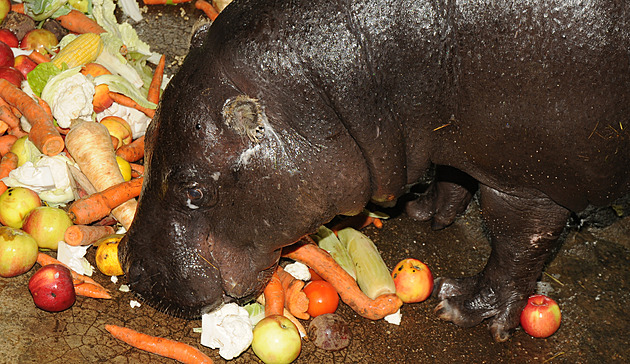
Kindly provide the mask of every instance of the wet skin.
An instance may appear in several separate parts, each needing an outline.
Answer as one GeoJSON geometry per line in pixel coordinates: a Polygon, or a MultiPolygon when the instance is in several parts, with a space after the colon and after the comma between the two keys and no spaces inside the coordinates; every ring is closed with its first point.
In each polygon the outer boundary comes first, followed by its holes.
{"type": "Polygon", "coordinates": [[[283,248],[339,214],[359,213],[368,201],[391,205],[431,171],[437,171],[427,192],[407,205],[407,213],[420,220],[431,220],[433,228],[446,228],[464,209],[477,189],[492,252],[484,271],[465,279],[438,278],[435,293],[440,300],[435,312],[441,317],[465,327],[487,320],[494,340],[504,341],[518,324],[518,317],[549,255],[557,247],[568,216],[591,205],[605,205],[630,192],[628,125],[630,120],[630,37],[626,26],[630,16],[621,3],[593,0],[576,5],[563,1],[506,1],[489,4],[480,2],[410,1],[295,2],[238,0],[226,8],[212,26],[198,28],[181,71],[171,81],[147,133],[146,176],[136,218],[120,248],[120,256],[132,289],[149,303],[177,316],[196,317],[228,301],[246,302],[260,293],[283,248]]]}

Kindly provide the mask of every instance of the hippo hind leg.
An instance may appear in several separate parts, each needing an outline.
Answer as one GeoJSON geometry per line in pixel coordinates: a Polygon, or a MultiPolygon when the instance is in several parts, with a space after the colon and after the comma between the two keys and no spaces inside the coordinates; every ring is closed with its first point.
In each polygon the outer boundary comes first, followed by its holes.
{"type": "Polygon", "coordinates": [[[476,188],[476,181],[468,175],[454,168],[447,166],[437,166],[436,168],[434,181],[430,184],[425,192],[416,199],[408,202],[405,207],[407,214],[416,220],[421,221],[432,221],[431,229],[438,230],[448,226],[453,223],[458,214],[464,212],[468,205],[476,188]]]}
{"type": "Polygon", "coordinates": [[[439,317],[465,327],[473,326],[489,318],[489,328],[494,340],[499,342],[507,340],[513,331],[519,324],[520,314],[526,303],[527,299],[534,291],[537,280],[541,275],[546,261],[559,245],[561,236],[570,212],[543,195],[532,196],[523,195],[519,197],[503,193],[485,186],[480,186],[480,202],[485,223],[493,250],[484,269],[476,276],[458,279],[437,278],[434,293],[440,301],[435,310],[439,317]]]}

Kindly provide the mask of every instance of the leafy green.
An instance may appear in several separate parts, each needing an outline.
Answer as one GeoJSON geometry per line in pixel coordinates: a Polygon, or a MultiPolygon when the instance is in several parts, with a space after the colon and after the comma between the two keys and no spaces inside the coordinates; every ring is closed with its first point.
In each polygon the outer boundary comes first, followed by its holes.
{"type": "Polygon", "coordinates": [[[129,97],[141,106],[152,109],[156,109],[157,105],[147,100],[145,96],[132,84],[126,79],[118,75],[111,74],[107,75],[102,75],[95,78],[95,84],[98,85],[103,84],[107,84],[110,90],[111,91],[123,94],[129,97]]]}
{"type": "Polygon", "coordinates": [[[333,231],[322,225],[318,230],[316,234],[311,236],[321,249],[326,250],[341,267],[351,276],[356,280],[356,272],[354,264],[342,242],[336,236],[333,231]]]}
{"type": "Polygon", "coordinates": [[[71,6],[69,5],[67,0],[24,0],[24,12],[36,21],[41,21],[51,17],[55,18],[67,14],[71,11],[71,6]]]}
{"type": "Polygon", "coordinates": [[[248,312],[248,314],[253,326],[254,326],[261,320],[265,317],[264,308],[264,306],[259,303],[255,302],[254,303],[250,303],[242,307],[248,312]]]}
{"type": "Polygon", "coordinates": [[[62,72],[63,71],[50,62],[45,62],[37,65],[33,70],[28,73],[27,78],[29,85],[33,91],[37,96],[41,96],[41,94],[49,79],[54,76],[62,72]]]}

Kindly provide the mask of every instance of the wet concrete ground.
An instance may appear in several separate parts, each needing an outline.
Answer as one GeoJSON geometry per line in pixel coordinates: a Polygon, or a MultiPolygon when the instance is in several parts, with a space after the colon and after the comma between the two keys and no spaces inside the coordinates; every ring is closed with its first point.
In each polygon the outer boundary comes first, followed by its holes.
{"type": "MultiPolygon", "coordinates": [[[[630,297],[630,218],[625,218],[606,228],[587,228],[569,233],[564,245],[541,278],[543,291],[558,301],[563,313],[562,327],[549,339],[534,339],[518,329],[509,342],[497,344],[493,342],[484,324],[468,329],[463,329],[438,319],[432,312],[437,302],[433,299],[402,307],[403,320],[400,326],[361,318],[342,303],[338,311],[350,324],[353,337],[350,347],[339,352],[326,352],[305,341],[297,363],[624,363],[630,362],[630,320],[626,312],[630,297]]],[[[106,323],[122,325],[150,334],[178,340],[198,347],[219,363],[224,363],[217,351],[199,346],[199,334],[193,333],[193,328],[201,326],[199,320],[189,321],[170,317],[147,306],[132,309],[129,303],[134,295],[117,291],[119,286],[97,272],[93,278],[112,290],[114,300],[99,300],[79,297],[72,308],[60,313],[49,313],[35,308],[27,288],[27,283],[35,270],[18,277],[0,280],[0,363],[164,363],[172,361],[134,349],[112,338],[103,328],[106,323]]],[[[435,276],[461,277],[474,274],[482,268],[489,253],[489,246],[482,233],[479,211],[475,203],[451,226],[441,231],[431,231],[429,223],[417,223],[402,213],[385,222],[383,229],[367,228],[364,232],[374,240],[390,269],[402,258],[415,257],[428,264],[435,276]]],[[[186,52],[188,33],[195,19],[200,15],[190,3],[184,6],[152,7],[143,22],[137,26],[141,37],[150,42],[154,50],[166,53],[171,64],[167,72],[177,70],[177,62],[186,52]]],[[[259,363],[251,349],[231,362],[238,363],[259,363]]],[[[93,262],[94,248],[88,257],[93,262]]]]}

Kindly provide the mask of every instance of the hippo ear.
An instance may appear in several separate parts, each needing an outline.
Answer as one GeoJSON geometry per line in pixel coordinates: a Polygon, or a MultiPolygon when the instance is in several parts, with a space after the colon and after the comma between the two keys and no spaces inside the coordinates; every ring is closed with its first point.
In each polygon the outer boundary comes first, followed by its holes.
{"type": "Polygon", "coordinates": [[[190,41],[190,48],[197,48],[202,46],[208,32],[212,23],[207,17],[200,17],[194,24],[192,28],[191,36],[190,41]]]}
{"type": "Polygon", "coordinates": [[[253,142],[258,143],[260,139],[264,136],[263,115],[262,110],[257,100],[244,95],[240,95],[232,99],[228,99],[223,108],[222,115],[226,124],[242,136],[247,136],[253,142]]]}

